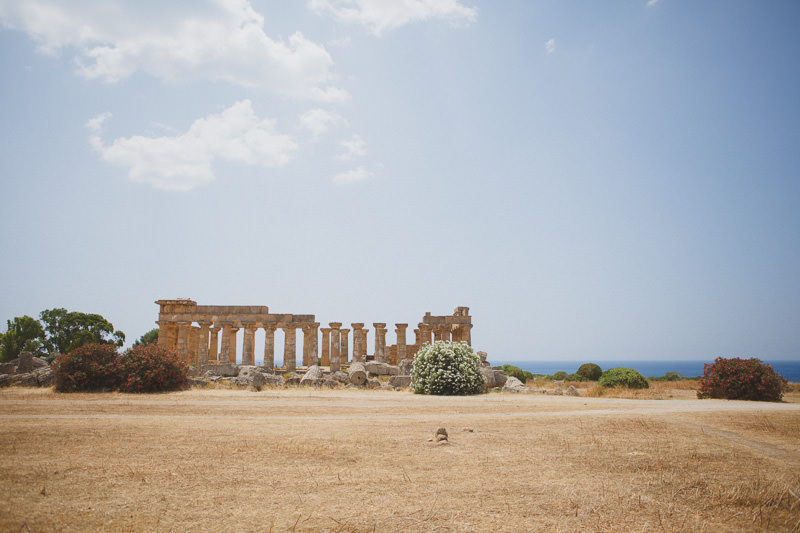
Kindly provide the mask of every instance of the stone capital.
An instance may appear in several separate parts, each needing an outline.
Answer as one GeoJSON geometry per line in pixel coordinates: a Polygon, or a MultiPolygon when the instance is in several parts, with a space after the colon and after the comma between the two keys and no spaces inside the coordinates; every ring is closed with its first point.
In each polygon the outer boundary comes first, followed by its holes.
{"type": "Polygon", "coordinates": [[[341,328],[342,324],[343,323],[335,322],[330,322],[329,325],[332,329],[337,329],[341,328]]]}
{"type": "Polygon", "coordinates": [[[373,323],[373,326],[377,329],[383,329],[386,327],[386,323],[373,323]]]}
{"type": "Polygon", "coordinates": [[[363,329],[365,324],[363,323],[351,323],[351,325],[354,330],[363,329]]]}

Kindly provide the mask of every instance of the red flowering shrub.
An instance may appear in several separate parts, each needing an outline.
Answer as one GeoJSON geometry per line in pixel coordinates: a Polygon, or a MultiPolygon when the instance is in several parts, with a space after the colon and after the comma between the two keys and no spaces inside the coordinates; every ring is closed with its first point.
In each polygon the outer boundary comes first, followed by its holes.
{"type": "Polygon", "coordinates": [[[118,362],[118,354],[115,346],[111,344],[105,344],[89,343],[72,350],[68,353],[59,355],[52,364],[52,369],[54,374],[55,390],[62,392],[89,391],[94,390],[113,389],[117,386],[118,380],[117,366],[118,362]]]}
{"type": "Polygon", "coordinates": [[[188,382],[188,364],[184,361],[180,360],[176,352],[158,344],[135,345],[121,357],[119,363],[119,390],[123,392],[151,392],[171,390],[178,390],[185,387],[188,382]]]}
{"type": "Polygon", "coordinates": [[[700,387],[697,393],[698,398],[713,398],[736,399],[758,401],[780,401],[788,385],[787,380],[775,371],[769,364],[763,363],[758,358],[744,359],[736,358],[726,359],[719,356],[713,364],[705,364],[703,376],[699,380],[700,387]]]}

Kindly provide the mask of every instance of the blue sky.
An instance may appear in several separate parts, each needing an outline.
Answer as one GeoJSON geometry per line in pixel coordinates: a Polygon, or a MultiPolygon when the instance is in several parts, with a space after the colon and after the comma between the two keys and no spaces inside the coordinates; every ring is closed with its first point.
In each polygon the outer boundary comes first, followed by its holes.
{"type": "Polygon", "coordinates": [[[448,315],[458,304],[471,307],[474,345],[496,360],[708,359],[723,355],[800,360],[800,5],[796,2],[642,0],[611,2],[420,0],[211,1],[207,2],[0,0],[0,175],[2,179],[0,320],[57,307],[103,314],[133,340],[155,325],[158,298],[190,297],[202,304],[267,305],[276,313],[315,313],[319,321],[417,323],[426,311],[448,315]]]}

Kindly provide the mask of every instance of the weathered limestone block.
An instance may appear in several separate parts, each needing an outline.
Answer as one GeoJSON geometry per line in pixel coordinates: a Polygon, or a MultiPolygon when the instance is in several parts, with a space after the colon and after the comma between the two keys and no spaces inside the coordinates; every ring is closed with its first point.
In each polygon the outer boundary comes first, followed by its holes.
{"type": "Polygon", "coordinates": [[[330,378],[335,380],[340,383],[344,384],[348,383],[349,379],[348,374],[340,371],[339,372],[335,372],[329,376],[330,378]]]}
{"type": "Polygon", "coordinates": [[[375,361],[370,361],[365,364],[365,369],[369,374],[378,376],[385,375],[399,375],[399,368],[396,366],[390,365],[386,363],[375,361]]]}
{"type": "Polygon", "coordinates": [[[239,370],[238,365],[231,363],[226,363],[224,364],[217,364],[205,365],[201,368],[205,372],[211,371],[216,375],[224,377],[234,377],[238,376],[239,370]]]}
{"type": "Polygon", "coordinates": [[[321,380],[325,377],[322,369],[319,365],[310,366],[301,379],[300,382],[301,385],[317,385],[317,381],[321,380]]]}
{"type": "Polygon", "coordinates": [[[343,386],[343,384],[337,380],[332,378],[333,377],[328,377],[323,380],[322,385],[323,386],[327,388],[338,388],[343,386]]]}
{"type": "MultiPolygon", "coordinates": [[[[249,369],[244,374],[240,373],[240,375],[233,379],[231,383],[232,386],[240,388],[246,388],[249,390],[260,391],[266,381],[264,374],[258,371],[249,369]]],[[[256,367],[249,367],[250,369],[254,369],[256,367]]]]}
{"type": "Polygon", "coordinates": [[[284,384],[288,386],[289,385],[299,385],[301,381],[301,376],[300,376],[296,374],[291,374],[287,377],[284,377],[284,384]]]}
{"type": "Polygon", "coordinates": [[[32,372],[34,368],[33,363],[33,354],[30,352],[21,352],[18,359],[17,370],[15,371],[19,374],[24,374],[32,372]]]}
{"type": "Polygon", "coordinates": [[[495,374],[495,370],[485,367],[481,367],[481,372],[484,377],[486,386],[493,387],[499,386],[496,379],[495,374]]]}
{"type": "Polygon", "coordinates": [[[399,375],[406,376],[410,376],[413,364],[413,360],[409,359],[404,359],[398,364],[399,371],[399,375]]]}
{"type": "Polygon", "coordinates": [[[390,377],[389,383],[392,387],[397,388],[406,388],[410,386],[411,380],[411,376],[403,375],[395,375],[390,377]]]}
{"type": "Polygon", "coordinates": [[[22,374],[18,373],[11,378],[11,382],[17,386],[34,387],[38,385],[36,377],[33,373],[26,373],[22,374]]]}
{"type": "Polygon", "coordinates": [[[581,393],[572,385],[566,390],[566,395],[571,396],[575,396],[580,397],[581,393]]]}
{"type": "Polygon", "coordinates": [[[497,369],[493,370],[494,374],[495,387],[496,386],[504,386],[508,378],[505,373],[501,370],[495,370],[497,369]]]}
{"type": "Polygon", "coordinates": [[[510,375],[507,379],[504,385],[503,384],[502,392],[508,392],[515,393],[528,392],[529,390],[520,380],[510,375]]]}
{"type": "Polygon", "coordinates": [[[7,375],[14,374],[16,370],[16,365],[12,363],[8,362],[10,363],[6,363],[0,364],[0,374],[5,374],[7,375]]]}
{"type": "Polygon", "coordinates": [[[265,381],[265,385],[280,387],[284,386],[284,379],[279,375],[265,373],[263,374],[265,381]]]}
{"type": "Polygon", "coordinates": [[[381,388],[382,384],[381,383],[377,378],[373,377],[366,382],[366,386],[371,389],[376,389],[381,388]]]}
{"type": "Polygon", "coordinates": [[[364,364],[360,362],[351,363],[348,371],[349,373],[349,379],[350,383],[356,386],[361,387],[365,384],[367,379],[367,375],[364,364]]]}
{"type": "Polygon", "coordinates": [[[7,374],[0,374],[0,388],[9,386],[11,383],[10,376],[7,374]]]}
{"type": "Polygon", "coordinates": [[[553,392],[552,394],[555,395],[563,395],[563,391],[560,387],[556,387],[553,392]]]}
{"type": "Polygon", "coordinates": [[[48,366],[38,368],[32,372],[36,378],[37,382],[39,386],[45,387],[53,385],[54,381],[54,375],[51,368],[48,366]]]}

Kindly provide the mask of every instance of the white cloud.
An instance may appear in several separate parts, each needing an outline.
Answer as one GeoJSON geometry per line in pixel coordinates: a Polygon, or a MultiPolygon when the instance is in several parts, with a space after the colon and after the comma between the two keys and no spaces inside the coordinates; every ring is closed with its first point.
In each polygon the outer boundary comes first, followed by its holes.
{"type": "Polygon", "coordinates": [[[556,45],[555,40],[556,39],[552,38],[545,43],[545,48],[547,53],[550,54],[554,53],[556,49],[556,45]]]}
{"type": "Polygon", "coordinates": [[[336,156],[336,160],[341,160],[348,161],[358,157],[364,156],[366,153],[366,143],[359,135],[355,134],[350,140],[346,140],[340,141],[340,144],[345,147],[345,152],[336,156]]]}
{"type": "Polygon", "coordinates": [[[40,52],[54,54],[65,49],[76,50],[75,62],[80,76],[114,83],[140,71],[170,82],[198,80],[223,81],[246,87],[265,87],[293,97],[329,102],[346,100],[350,95],[342,89],[331,85],[333,61],[326,49],[296,32],[285,40],[273,40],[263,30],[263,16],[255,11],[247,0],[208,0],[193,2],[138,2],[134,0],[93,0],[77,2],[65,2],[58,0],[0,0],[0,25],[25,31],[37,44],[40,52]]]}
{"type": "Polygon", "coordinates": [[[314,139],[318,138],[323,134],[331,127],[340,124],[347,124],[346,120],[337,113],[321,109],[312,109],[303,113],[299,117],[301,127],[310,131],[314,139]]]}
{"type": "Polygon", "coordinates": [[[458,0],[309,0],[309,9],[318,14],[329,14],[341,22],[361,24],[369,29],[374,35],[379,36],[385,31],[392,30],[410,23],[435,19],[444,19],[453,24],[460,24],[467,25],[477,20],[477,8],[463,6],[458,0]]]}
{"type": "Polygon", "coordinates": [[[647,7],[651,7],[655,5],[660,1],[658,0],[648,0],[646,5],[647,7]]]}
{"type": "Polygon", "coordinates": [[[255,115],[250,100],[243,100],[219,113],[195,120],[186,133],[174,136],[152,137],[136,136],[115,139],[108,147],[101,142],[100,133],[103,122],[111,116],[107,112],[88,121],[86,125],[91,132],[89,142],[107,162],[128,168],[128,175],[131,180],[150,184],[159,189],[185,191],[215,179],[211,166],[216,159],[266,167],[278,167],[284,165],[293,157],[298,147],[291,137],[275,132],[274,121],[269,119],[260,119],[255,115]]]}
{"type": "Polygon", "coordinates": [[[365,180],[373,175],[362,166],[345,172],[340,173],[333,177],[333,182],[337,184],[346,184],[365,180]]]}

